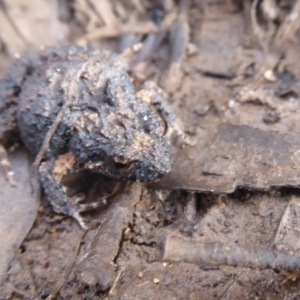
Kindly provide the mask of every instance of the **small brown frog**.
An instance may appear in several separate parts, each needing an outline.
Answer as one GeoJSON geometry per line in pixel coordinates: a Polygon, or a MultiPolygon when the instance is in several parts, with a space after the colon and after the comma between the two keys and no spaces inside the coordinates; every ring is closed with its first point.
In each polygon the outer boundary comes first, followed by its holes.
{"type": "MultiPolygon", "coordinates": [[[[0,82],[0,141],[3,146],[0,156],[5,157],[4,148],[20,139],[35,156],[39,154],[47,134],[51,138],[38,167],[39,176],[46,195],[53,207],[57,212],[72,216],[84,225],[79,213],[92,207],[91,205],[75,204],[69,201],[61,181],[64,175],[86,169],[107,175],[119,180],[142,181],[156,181],[171,170],[172,156],[168,140],[169,122],[174,124],[174,117],[166,102],[163,92],[152,82],[146,82],[137,93],[124,64],[117,55],[110,52],[77,46],[48,47],[37,55],[27,55],[17,58],[0,82]]],[[[13,179],[7,159],[2,159],[2,165],[8,169],[7,175],[12,183],[13,179]]]]}

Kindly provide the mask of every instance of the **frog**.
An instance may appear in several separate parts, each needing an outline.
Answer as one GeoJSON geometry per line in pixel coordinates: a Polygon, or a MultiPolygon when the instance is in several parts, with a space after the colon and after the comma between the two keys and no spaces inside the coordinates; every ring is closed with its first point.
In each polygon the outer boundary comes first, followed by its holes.
{"type": "Polygon", "coordinates": [[[36,158],[37,173],[45,194],[53,208],[56,212],[72,217],[78,221],[81,227],[85,229],[85,224],[80,213],[87,210],[97,207],[97,203],[74,203],[68,198],[63,181],[64,176],[84,170],[102,174],[121,181],[155,182],[171,171],[173,160],[170,142],[171,129],[176,127],[175,117],[169,104],[165,93],[153,81],[146,81],[137,89],[129,73],[127,64],[120,56],[110,51],[74,45],[45,47],[37,53],[27,53],[17,56],[0,81],[0,163],[5,171],[9,182],[13,185],[16,184],[6,153],[7,149],[16,142],[22,143],[36,158]]]}

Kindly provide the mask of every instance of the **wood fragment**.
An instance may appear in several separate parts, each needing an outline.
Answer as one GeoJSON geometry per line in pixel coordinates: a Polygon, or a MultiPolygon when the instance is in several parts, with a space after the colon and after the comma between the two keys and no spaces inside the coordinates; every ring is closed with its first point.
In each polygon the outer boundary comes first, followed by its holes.
{"type": "Polygon", "coordinates": [[[116,289],[122,274],[124,271],[124,269],[121,269],[118,273],[111,288],[109,292],[109,295],[112,296],[116,294],[116,289]]]}
{"type": "Polygon", "coordinates": [[[107,0],[100,0],[102,1],[94,0],[88,0],[88,1],[93,8],[95,9],[95,13],[102,18],[103,22],[106,27],[112,27],[118,24],[118,21],[113,11],[113,9],[111,1],[107,0]]]}
{"type": "Polygon", "coordinates": [[[174,238],[168,237],[161,246],[157,258],[163,261],[182,261],[202,265],[201,264],[219,266],[237,266],[249,268],[267,269],[291,271],[300,270],[300,257],[283,251],[274,251],[263,249],[259,249],[251,250],[236,246],[232,247],[219,243],[215,243],[211,242],[207,243],[198,242],[193,240],[182,240],[178,238],[174,238]]]}
{"type": "Polygon", "coordinates": [[[300,0],[297,0],[292,9],[292,10],[285,19],[278,31],[276,37],[277,43],[282,46],[286,45],[282,42],[292,38],[300,27],[300,0]]]}

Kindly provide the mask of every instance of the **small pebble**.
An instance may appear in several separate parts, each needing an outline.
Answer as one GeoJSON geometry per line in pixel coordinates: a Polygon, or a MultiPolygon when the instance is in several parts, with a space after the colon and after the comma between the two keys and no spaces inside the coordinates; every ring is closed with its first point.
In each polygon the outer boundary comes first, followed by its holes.
{"type": "Polygon", "coordinates": [[[271,69],[267,70],[264,73],[264,77],[267,81],[271,82],[275,82],[277,80],[276,75],[275,75],[273,70],[271,69]]]}

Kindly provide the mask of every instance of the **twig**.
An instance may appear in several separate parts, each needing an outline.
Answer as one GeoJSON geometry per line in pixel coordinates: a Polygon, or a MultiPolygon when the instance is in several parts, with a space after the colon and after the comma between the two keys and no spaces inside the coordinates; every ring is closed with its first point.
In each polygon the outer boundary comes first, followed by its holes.
{"type": "MultiPolygon", "coordinates": [[[[63,117],[66,110],[72,102],[73,101],[72,90],[76,90],[77,82],[76,80],[77,76],[72,72],[68,74],[67,74],[65,80],[69,85],[64,87],[66,90],[64,102],[62,106],[55,119],[51,125],[44,139],[41,147],[34,161],[32,168],[31,174],[31,178],[35,177],[36,172],[46,151],[48,150],[50,143],[50,141],[58,126],[63,117]]],[[[86,67],[86,63],[83,63],[80,69],[75,72],[82,72],[82,70],[86,67]]]]}
{"type": "Polygon", "coordinates": [[[251,268],[268,269],[292,271],[300,270],[300,257],[285,252],[277,251],[273,251],[262,249],[251,250],[240,247],[231,247],[218,243],[202,243],[189,240],[181,240],[177,238],[172,238],[168,237],[161,247],[157,257],[164,261],[182,261],[201,265],[202,264],[216,265],[237,266],[251,268]]]}
{"type": "Polygon", "coordinates": [[[115,291],[118,283],[120,279],[123,272],[124,272],[125,268],[123,269],[121,269],[118,273],[109,292],[109,294],[110,296],[115,295],[115,291]]]}

